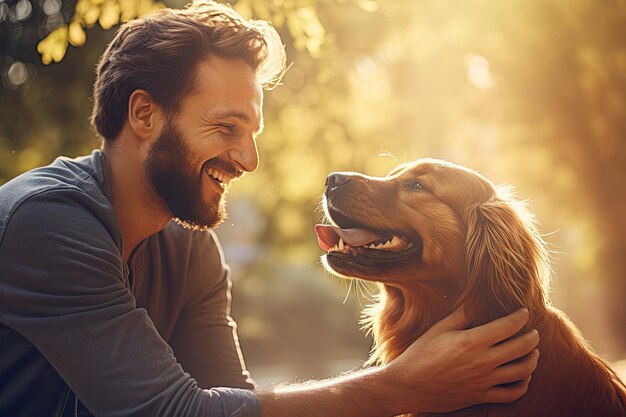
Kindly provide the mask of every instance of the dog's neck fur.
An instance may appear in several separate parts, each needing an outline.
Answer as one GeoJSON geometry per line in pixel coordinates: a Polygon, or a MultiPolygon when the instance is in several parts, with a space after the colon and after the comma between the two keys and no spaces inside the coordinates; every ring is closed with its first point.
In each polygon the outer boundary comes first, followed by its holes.
{"type": "Polygon", "coordinates": [[[364,311],[363,324],[372,331],[375,343],[373,351],[368,363],[372,364],[377,363],[383,364],[391,361],[401,354],[408,346],[425,332],[435,323],[451,313],[459,297],[460,290],[450,289],[445,289],[426,284],[422,284],[417,287],[407,288],[402,288],[381,283],[381,290],[376,303],[364,311]]]}
{"type": "MultiPolygon", "coordinates": [[[[623,384],[612,370],[598,357],[586,348],[584,340],[575,327],[561,312],[543,303],[536,302],[526,305],[530,312],[530,320],[525,329],[535,328],[542,334],[539,346],[543,358],[533,375],[534,382],[526,395],[512,406],[508,404],[484,404],[471,407],[449,414],[463,416],[492,415],[496,417],[527,417],[527,410],[538,409],[538,401],[547,390],[557,393],[560,399],[573,395],[586,399],[600,410],[607,410],[605,415],[612,415],[617,409],[626,410],[626,391],[623,384]],[[558,383],[564,380],[570,381],[568,387],[558,383]],[[576,363],[577,367],[570,367],[569,363],[576,363]]],[[[460,298],[461,292],[422,283],[419,287],[405,288],[382,284],[378,302],[366,309],[364,322],[373,332],[375,344],[368,364],[386,364],[395,359],[435,323],[454,311],[460,298]]],[[[575,407],[569,407],[565,401],[553,403],[538,415],[542,416],[565,415],[578,415],[575,407]]],[[[405,414],[398,417],[418,417],[413,414],[405,414]]],[[[481,317],[480,322],[486,321],[481,317]]]]}

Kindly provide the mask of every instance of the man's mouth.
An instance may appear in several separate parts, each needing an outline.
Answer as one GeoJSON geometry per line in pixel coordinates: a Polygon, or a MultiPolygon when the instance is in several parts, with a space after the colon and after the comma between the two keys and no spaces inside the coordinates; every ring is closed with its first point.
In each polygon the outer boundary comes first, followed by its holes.
{"type": "Polygon", "coordinates": [[[220,188],[224,189],[228,188],[231,181],[234,177],[230,176],[227,174],[214,168],[209,167],[204,170],[209,179],[215,182],[220,188]]]}

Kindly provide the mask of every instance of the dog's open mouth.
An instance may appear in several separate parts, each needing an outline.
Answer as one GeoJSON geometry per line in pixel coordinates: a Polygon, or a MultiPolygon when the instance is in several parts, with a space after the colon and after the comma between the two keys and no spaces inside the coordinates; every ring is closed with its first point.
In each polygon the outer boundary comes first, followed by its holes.
{"type": "Polygon", "coordinates": [[[412,245],[403,237],[397,235],[385,234],[364,228],[354,228],[344,229],[329,225],[319,224],[315,226],[315,231],[318,237],[318,243],[322,249],[328,252],[348,252],[352,249],[361,248],[376,251],[385,251],[398,252],[409,249],[412,245]]]}
{"type": "Polygon", "coordinates": [[[380,267],[397,266],[402,262],[419,257],[423,246],[420,236],[413,232],[408,235],[396,229],[378,227],[366,224],[358,220],[354,216],[345,213],[346,208],[339,210],[327,200],[324,206],[326,217],[331,224],[316,224],[315,229],[319,246],[327,252],[323,259],[326,266],[334,271],[346,275],[358,272],[352,269],[357,266],[359,277],[367,279],[367,270],[380,267]]]}
{"type": "Polygon", "coordinates": [[[394,262],[411,257],[417,249],[415,245],[404,236],[388,231],[379,231],[361,227],[343,228],[330,225],[318,224],[315,228],[319,246],[326,251],[328,257],[338,257],[350,262],[366,265],[378,265],[382,263],[394,262]]]}

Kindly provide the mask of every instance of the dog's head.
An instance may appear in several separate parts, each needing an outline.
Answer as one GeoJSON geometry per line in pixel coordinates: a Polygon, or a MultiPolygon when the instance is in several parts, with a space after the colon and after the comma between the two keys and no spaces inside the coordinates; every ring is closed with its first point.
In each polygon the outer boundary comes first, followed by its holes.
{"type": "Polygon", "coordinates": [[[384,177],[372,177],[356,173],[333,173],[327,177],[324,198],[325,213],[332,225],[316,225],[319,245],[328,252],[322,260],[328,270],[342,276],[360,278],[411,291],[427,286],[435,287],[464,307],[467,315],[476,324],[499,316],[535,302],[544,304],[543,286],[548,277],[548,259],[545,247],[534,226],[533,219],[521,203],[500,194],[494,185],[479,174],[464,167],[440,160],[427,159],[401,165],[384,177]]]}

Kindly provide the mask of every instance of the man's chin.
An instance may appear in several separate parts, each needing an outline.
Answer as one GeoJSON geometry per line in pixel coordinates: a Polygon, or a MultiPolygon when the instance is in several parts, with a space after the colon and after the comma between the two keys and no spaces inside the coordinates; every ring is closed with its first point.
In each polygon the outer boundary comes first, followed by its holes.
{"type": "Polygon", "coordinates": [[[213,211],[192,216],[188,216],[182,217],[183,216],[174,217],[174,221],[186,228],[196,231],[205,231],[217,227],[224,222],[227,217],[224,203],[220,202],[218,209],[213,211]]]}
{"type": "Polygon", "coordinates": [[[216,220],[206,221],[189,220],[178,218],[179,217],[174,218],[174,221],[184,227],[184,228],[196,231],[206,231],[210,229],[218,227],[225,220],[225,216],[222,217],[214,219],[216,220]]]}

